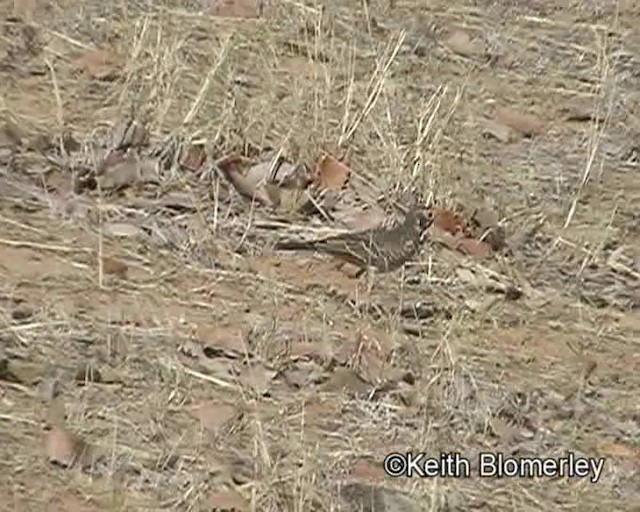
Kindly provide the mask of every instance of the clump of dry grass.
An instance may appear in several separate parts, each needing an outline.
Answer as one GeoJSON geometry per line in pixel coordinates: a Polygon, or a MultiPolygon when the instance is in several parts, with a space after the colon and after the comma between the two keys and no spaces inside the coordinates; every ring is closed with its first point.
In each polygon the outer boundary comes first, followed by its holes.
{"type": "Polygon", "coordinates": [[[241,21],[199,12],[184,2],[161,2],[152,7],[128,1],[113,7],[69,0],[51,6],[48,18],[36,16],[34,27],[43,39],[43,52],[23,57],[43,74],[5,81],[0,88],[4,111],[30,132],[50,132],[56,150],[34,151],[20,142],[0,164],[0,402],[8,407],[0,416],[1,456],[7,467],[6,495],[19,507],[40,507],[46,502],[115,510],[169,507],[188,510],[210,509],[222,495],[248,510],[373,510],[464,510],[471,508],[539,510],[591,506],[631,510],[638,498],[633,483],[638,457],[636,332],[638,278],[631,251],[639,251],[637,231],[625,225],[640,192],[615,147],[622,145],[638,41],[632,31],[634,13],[567,24],[523,6],[499,12],[456,5],[351,6],[329,1],[321,7],[286,1],[270,6],[265,17],[241,21]],[[210,170],[193,177],[173,165],[157,169],[156,184],[128,195],[72,194],[62,199],[43,187],[52,165],[79,167],[98,158],[94,153],[115,123],[130,112],[143,121],[161,148],[200,142],[213,159],[231,153],[251,154],[269,147],[294,160],[314,162],[321,150],[348,151],[354,181],[401,196],[408,189],[436,197],[439,205],[499,208],[513,253],[477,262],[433,243],[427,255],[401,275],[381,276],[367,297],[357,285],[322,265],[279,261],[266,252],[258,218],[265,210],[238,197],[223,199],[221,179],[210,170]],[[607,474],[594,486],[582,480],[467,479],[375,480],[385,454],[396,451],[458,452],[472,459],[481,451],[554,458],[568,451],[607,458],[607,474]],[[94,445],[101,460],[89,471],[48,466],[40,441],[51,407],[35,391],[54,378],[67,412],[64,427],[94,445]],[[507,143],[480,137],[477,123],[496,102],[547,120],[542,135],[507,143]],[[442,33],[454,27],[490,40],[488,61],[451,52],[442,33]],[[77,57],[105,47],[115,59],[118,77],[109,82],[78,70],[77,57]],[[586,98],[596,112],[593,125],[565,121],[554,104],[576,96],[586,98]],[[80,163],[64,148],[63,134],[70,127],[82,144],[80,163]],[[158,204],[158,195],[176,189],[189,197],[177,207],[158,204]],[[362,459],[369,476],[348,476],[362,459]],[[77,378],[89,363],[101,377],[77,378]],[[512,285],[525,294],[511,301],[512,285]],[[26,304],[31,314],[14,313],[26,304]]]}

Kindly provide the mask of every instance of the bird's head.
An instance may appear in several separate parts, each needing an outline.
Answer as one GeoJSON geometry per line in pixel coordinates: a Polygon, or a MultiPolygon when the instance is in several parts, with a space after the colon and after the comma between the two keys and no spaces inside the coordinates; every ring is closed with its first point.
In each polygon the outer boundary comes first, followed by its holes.
{"type": "Polygon", "coordinates": [[[422,209],[417,209],[415,214],[417,231],[419,235],[420,241],[421,243],[426,239],[428,230],[435,220],[435,216],[433,210],[430,208],[420,208],[422,209]]]}
{"type": "Polygon", "coordinates": [[[420,232],[427,230],[433,223],[435,219],[435,216],[432,208],[422,208],[417,210],[416,217],[420,232]]]}

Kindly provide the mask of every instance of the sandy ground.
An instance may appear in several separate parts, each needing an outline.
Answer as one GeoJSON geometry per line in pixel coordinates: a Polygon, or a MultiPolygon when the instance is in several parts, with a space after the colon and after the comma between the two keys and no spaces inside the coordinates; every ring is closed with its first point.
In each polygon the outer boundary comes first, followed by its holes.
{"type": "Polygon", "coordinates": [[[291,1],[81,2],[77,0],[18,2],[0,0],[0,373],[0,508],[15,511],[217,510],[292,511],[640,510],[640,30],[640,2],[520,2],[405,1],[304,3],[291,1]],[[352,176],[345,188],[390,195],[408,188],[437,205],[440,215],[422,252],[401,271],[357,276],[322,254],[273,252],[273,239],[337,226],[284,205],[295,193],[252,182],[247,186],[263,201],[250,201],[241,181],[269,160],[277,150],[288,163],[352,176]],[[517,459],[603,458],[600,476],[480,477],[480,452],[517,459]],[[457,454],[470,461],[468,477],[391,478],[383,472],[384,456],[393,453],[457,454]],[[480,217],[491,217],[500,241],[488,244],[476,230],[460,245],[449,231],[480,217]],[[104,155],[126,139],[139,160],[122,166],[104,155]],[[345,161],[330,168],[316,164],[325,151],[345,161]],[[220,171],[230,156],[242,163],[231,174],[220,171]]]}

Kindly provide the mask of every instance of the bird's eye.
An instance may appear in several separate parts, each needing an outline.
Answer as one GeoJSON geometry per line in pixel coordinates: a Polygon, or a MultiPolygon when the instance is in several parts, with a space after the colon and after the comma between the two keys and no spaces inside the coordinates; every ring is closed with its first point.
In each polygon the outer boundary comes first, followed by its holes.
{"type": "Polygon", "coordinates": [[[425,218],[427,223],[427,224],[431,224],[435,219],[435,215],[432,209],[430,207],[426,212],[425,218]]]}

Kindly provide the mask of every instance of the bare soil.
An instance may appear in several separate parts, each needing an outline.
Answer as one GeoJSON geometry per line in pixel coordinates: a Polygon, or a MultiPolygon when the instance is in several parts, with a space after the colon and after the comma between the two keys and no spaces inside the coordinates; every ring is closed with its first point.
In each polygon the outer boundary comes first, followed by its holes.
{"type": "Polygon", "coordinates": [[[257,511],[640,510],[640,3],[636,1],[514,2],[416,0],[360,2],[230,1],[0,2],[0,352],[0,508],[15,511],[253,510],[257,511]],[[116,192],[77,185],[82,168],[97,166],[114,126],[133,113],[148,129],[151,149],[202,142],[209,163],[231,154],[264,163],[267,149],[280,150],[288,161],[312,166],[324,150],[345,158],[351,171],[381,193],[410,187],[448,211],[491,211],[499,218],[506,245],[482,259],[432,239],[404,271],[355,277],[321,254],[273,253],[268,244],[283,231],[322,223],[246,199],[211,169],[155,168],[154,183],[131,183],[116,192]],[[556,458],[566,455],[605,458],[604,472],[595,484],[587,478],[479,478],[475,461],[481,451],[516,457],[556,458]],[[383,459],[391,452],[459,453],[473,462],[471,478],[391,478],[383,474],[383,459]]]}

